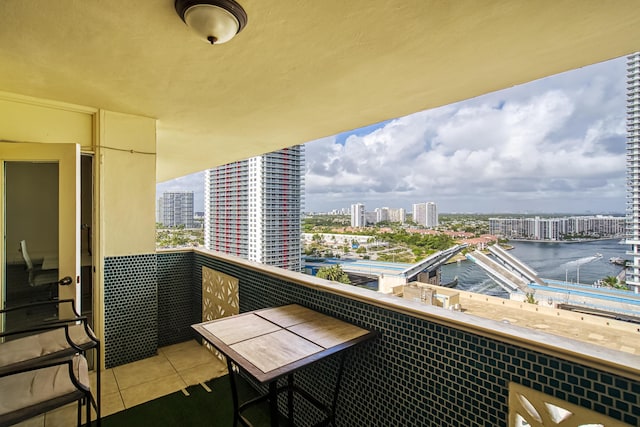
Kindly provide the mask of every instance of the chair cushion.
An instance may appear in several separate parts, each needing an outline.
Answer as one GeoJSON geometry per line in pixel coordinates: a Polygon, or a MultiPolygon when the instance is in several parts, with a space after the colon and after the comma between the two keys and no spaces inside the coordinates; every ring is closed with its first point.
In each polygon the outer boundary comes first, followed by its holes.
{"type": "MultiPolygon", "coordinates": [[[[63,364],[7,376],[0,378],[0,416],[25,408],[76,393],[78,389],[73,383],[70,377],[68,364],[63,364]]],[[[89,379],[86,359],[80,355],[74,355],[73,360],[73,374],[78,382],[89,390],[89,379]]]]}
{"type": "MultiPolygon", "coordinates": [[[[35,334],[4,342],[0,346],[0,367],[8,366],[17,363],[45,356],[65,350],[72,350],[66,338],[64,328],[59,328],[35,334]]],[[[92,341],[88,335],[87,335],[83,324],[73,324],[69,326],[69,335],[73,343],[79,346],[82,346],[92,341]]]]}

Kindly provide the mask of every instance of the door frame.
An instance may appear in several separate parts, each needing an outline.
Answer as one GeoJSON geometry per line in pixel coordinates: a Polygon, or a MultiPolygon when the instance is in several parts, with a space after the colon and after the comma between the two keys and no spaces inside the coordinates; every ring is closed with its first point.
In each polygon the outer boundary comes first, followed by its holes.
{"type": "MultiPolygon", "coordinates": [[[[2,246],[0,264],[0,279],[1,283],[0,306],[4,306],[5,300],[6,280],[4,268],[7,256],[7,251],[5,239],[5,199],[4,195],[5,183],[5,162],[58,162],[59,167],[58,190],[59,204],[58,209],[59,233],[58,246],[59,268],[59,277],[69,276],[73,278],[72,286],[59,286],[59,299],[74,299],[77,305],[77,309],[81,311],[80,262],[80,145],[72,143],[62,143],[0,142],[0,191],[2,195],[0,199],[0,236],[2,236],[2,246]]],[[[4,328],[4,319],[0,318],[0,327],[4,328]]]]}

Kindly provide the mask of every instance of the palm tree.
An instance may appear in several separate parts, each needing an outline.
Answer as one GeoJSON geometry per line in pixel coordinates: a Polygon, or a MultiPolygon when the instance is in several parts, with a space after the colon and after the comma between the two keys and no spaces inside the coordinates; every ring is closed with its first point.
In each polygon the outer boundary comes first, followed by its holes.
{"type": "Polygon", "coordinates": [[[339,264],[337,264],[327,267],[323,267],[318,270],[316,277],[323,278],[329,280],[347,284],[351,283],[348,275],[344,272],[339,264]]]}

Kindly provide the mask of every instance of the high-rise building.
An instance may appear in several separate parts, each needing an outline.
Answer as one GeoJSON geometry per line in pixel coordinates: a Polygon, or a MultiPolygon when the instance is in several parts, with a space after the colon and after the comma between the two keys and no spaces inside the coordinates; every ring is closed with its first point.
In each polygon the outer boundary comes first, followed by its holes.
{"type": "Polygon", "coordinates": [[[627,202],[626,217],[627,221],[626,231],[627,237],[626,241],[630,248],[627,254],[633,256],[633,264],[626,270],[626,284],[637,293],[640,292],[640,51],[627,57],[627,169],[627,202]]]}
{"type": "Polygon", "coordinates": [[[301,218],[303,206],[304,172],[304,146],[296,146],[207,170],[205,174],[205,248],[239,256],[249,260],[294,271],[301,271],[301,218]]]}
{"type": "Polygon", "coordinates": [[[437,208],[436,203],[432,202],[428,202],[426,205],[426,226],[429,227],[437,227],[439,224],[437,208]]]}
{"type": "Polygon", "coordinates": [[[390,219],[390,209],[387,207],[383,207],[381,208],[377,208],[375,209],[376,217],[376,223],[384,221],[389,221],[390,219]]]}
{"type": "Polygon", "coordinates": [[[430,202],[424,203],[413,204],[413,222],[419,225],[422,225],[426,227],[436,227],[438,224],[438,218],[437,207],[434,202],[430,202]]]}
{"type": "Polygon", "coordinates": [[[419,203],[417,204],[413,204],[412,207],[412,216],[413,222],[419,225],[427,226],[426,225],[426,203],[419,203]]]}
{"type": "Polygon", "coordinates": [[[574,237],[582,236],[591,238],[618,237],[624,233],[625,221],[623,217],[597,215],[595,216],[577,216],[557,218],[524,217],[516,218],[489,218],[489,233],[506,238],[519,239],[562,240],[565,236],[574,237]]]}
{"type": "Polygon", "coordinates": [[[351,227],[365,227],[366,224],[365,219],[365,208],[364,204],[359,203],[351,205],[351,227]]]}
{"type": "Polygon", "coordinates": [[[389,210],[389,221],[394,222],[398,222],[404,224],[406,221],[406,212],[404,208],[392,208],[390,209],[389,210]]]}
{"type": "Polygon", "coordinates": [[[187,228],[194,228],[194,191],[180,191],[178,192],[164,192],[162,196],[158,199],[157,221],[168,227],[175,227],[183,224],[187,228]]]}

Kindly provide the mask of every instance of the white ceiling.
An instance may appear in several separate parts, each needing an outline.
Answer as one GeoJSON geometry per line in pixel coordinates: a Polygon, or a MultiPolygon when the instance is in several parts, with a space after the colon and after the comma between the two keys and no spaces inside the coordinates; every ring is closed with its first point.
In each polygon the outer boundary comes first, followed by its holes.
{"type": "Polygon", "coordinates": [[[172,0],[4,0],[0,2],[0,90],[157,118],[157,179],[161,181],[211,167],[433,107],[439,106],[640,50],[640,7],[637,0],[454,0],[240,0],[248,15],[248,25],[234,40],[213,47],[198,39],[177,16],[172,0]]]}

